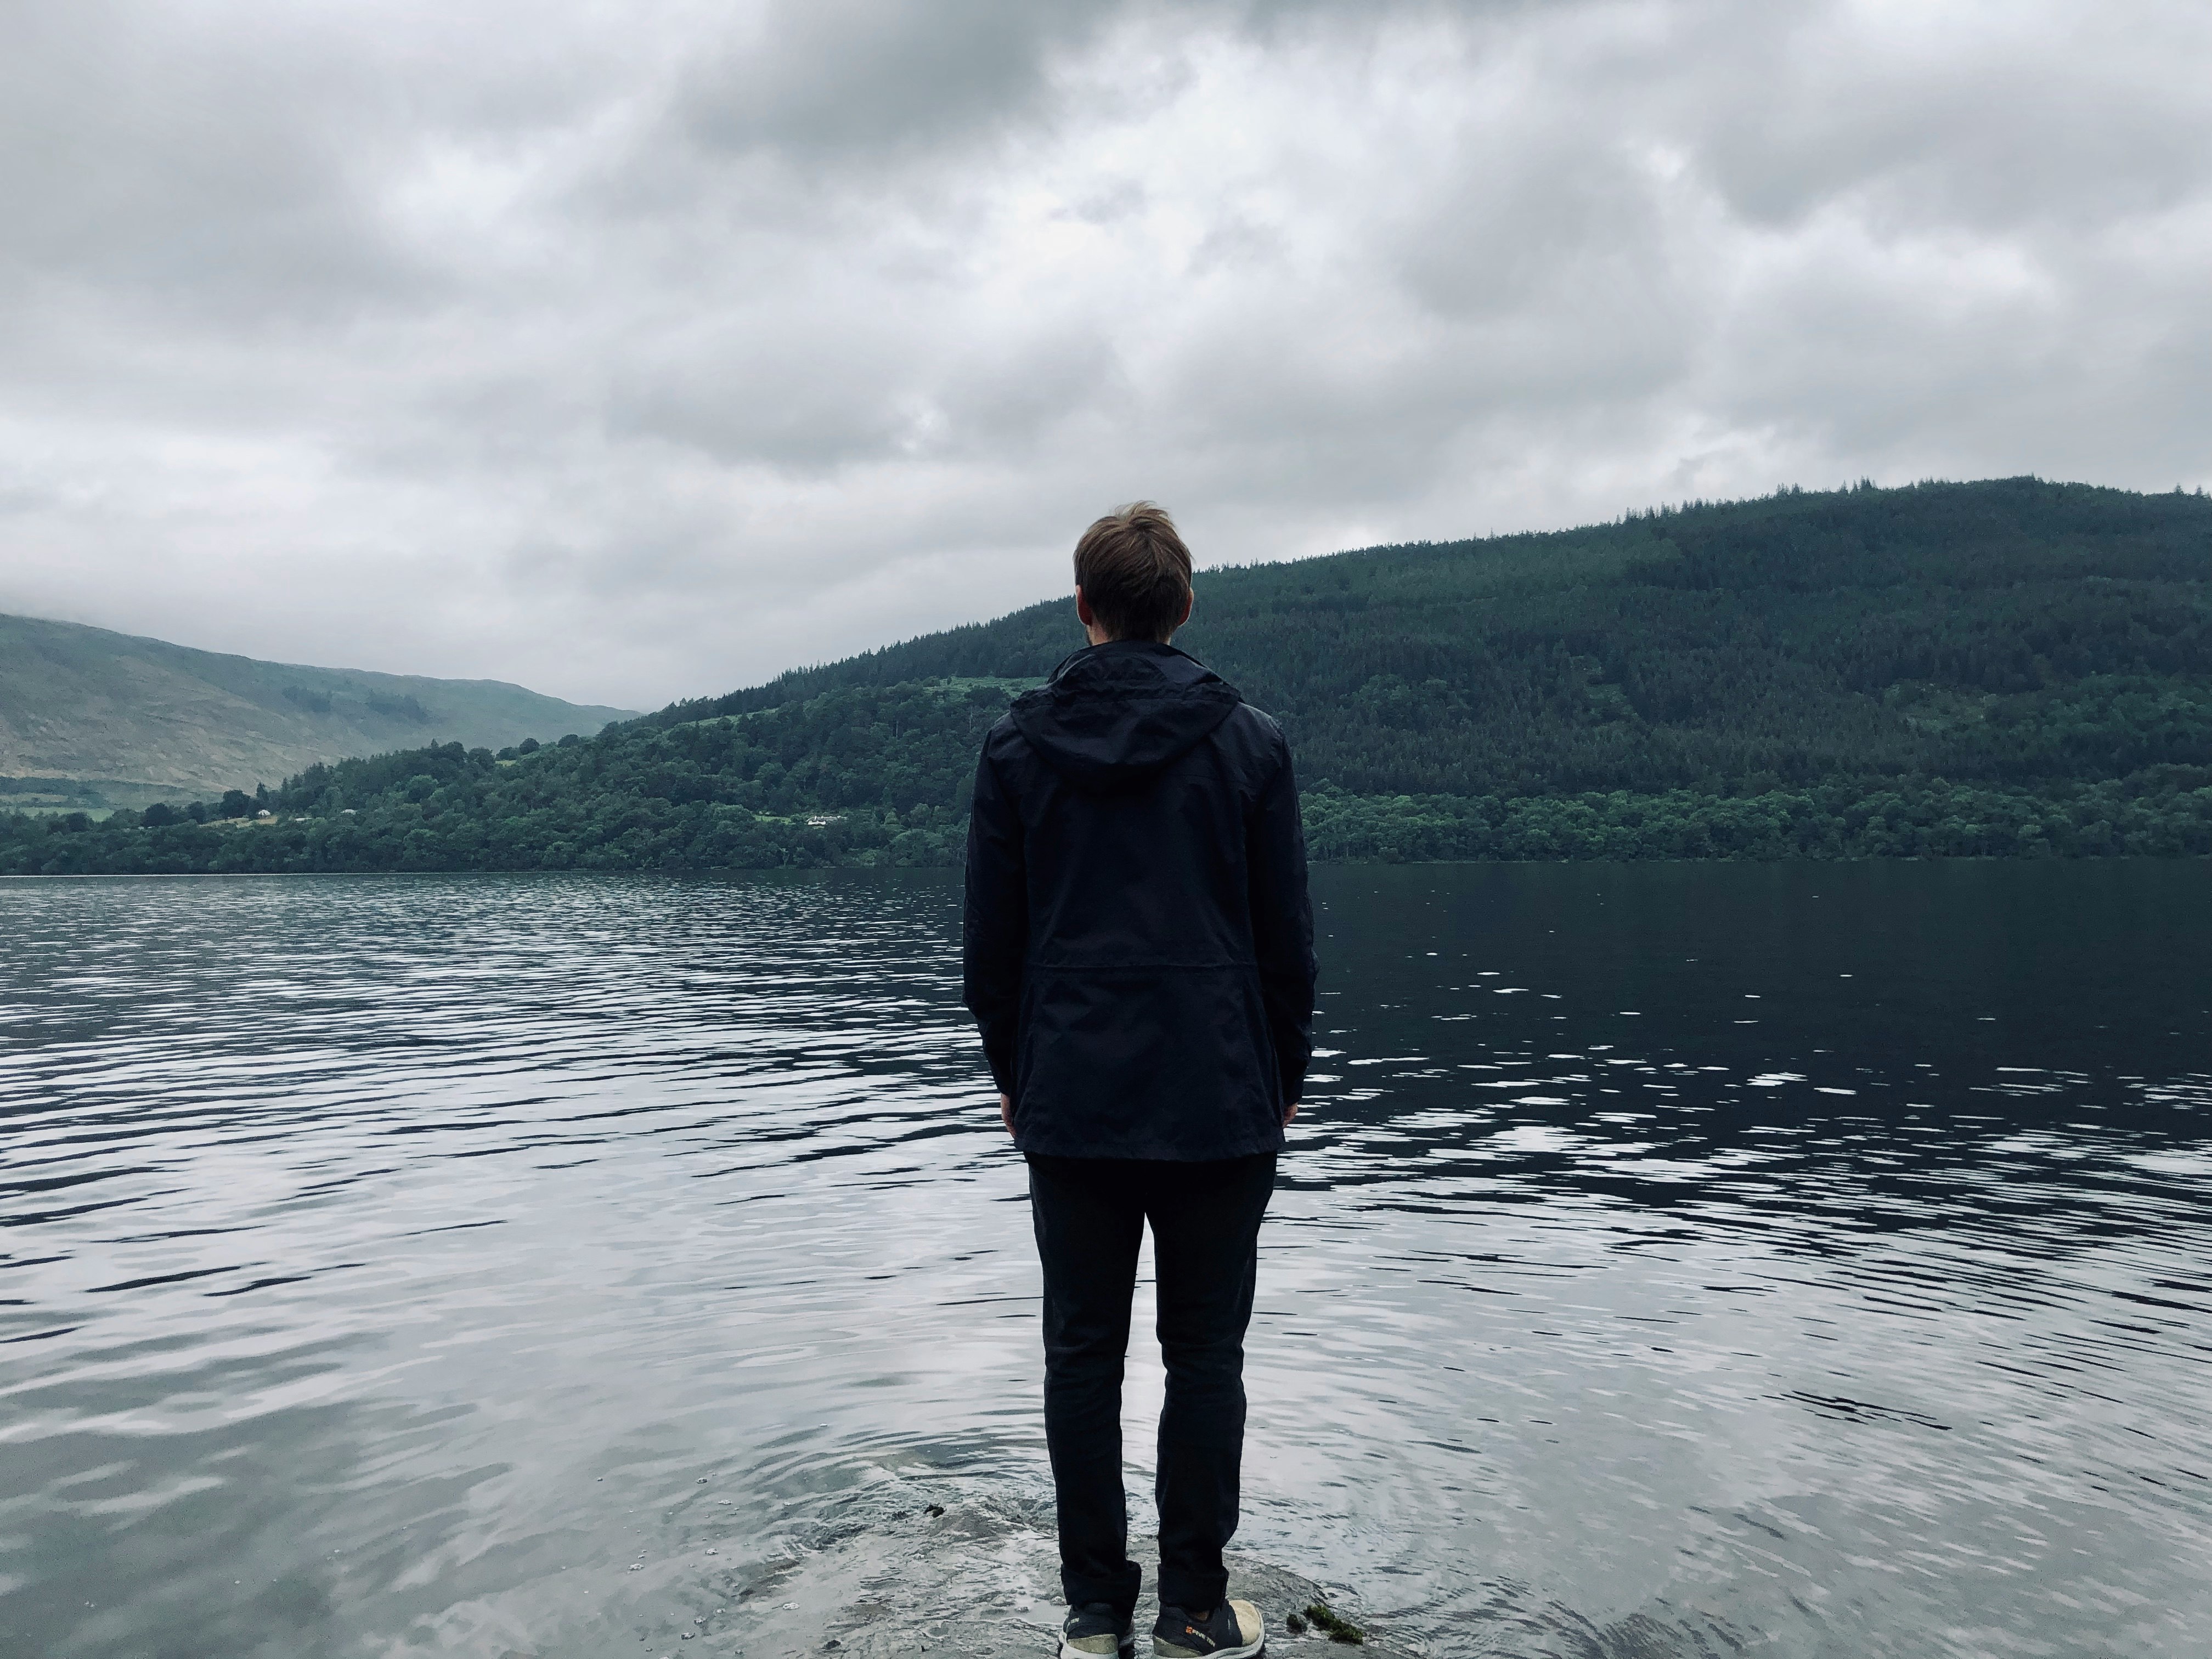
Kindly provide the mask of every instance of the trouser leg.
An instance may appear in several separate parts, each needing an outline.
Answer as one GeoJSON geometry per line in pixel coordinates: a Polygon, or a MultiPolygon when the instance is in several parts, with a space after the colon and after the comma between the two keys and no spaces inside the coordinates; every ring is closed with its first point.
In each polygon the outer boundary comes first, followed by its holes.
{"type": "Polygon", "coordinates": [[[1125,1617],[1135,1605],[1140,1571],[1128,1558],[1121,1434],[1121,1392],[1144,1213],[1141,1199],[1107,1160],[1031,1158],[1029,1161],[1033,1218],[1042,1269],[1046,1431],[1055,1487],[1064,1593],[1071,1606],[1106,1601],[1125,1617]]]}
{"type": "Polygon", "coordinates": [[[1273,1152],[1218,1163],[1165,1165],[1156,1177],[1146,1208],[1154,1234],[1158,1286],[1158,1331],[1166,1369],[1166,1395],[1159,1427],[1157,1498],[1160,1517],[1162,1601],[1194,1609],[1211,1608],[1225,1597],[1227,1581],[1221,1550],[1237,1529],[1246,1400],[1243,1381],[1243,1340],[1254,1304],[1258,1230],[1273,1188],[1276,1159],[1273,1152]]]}

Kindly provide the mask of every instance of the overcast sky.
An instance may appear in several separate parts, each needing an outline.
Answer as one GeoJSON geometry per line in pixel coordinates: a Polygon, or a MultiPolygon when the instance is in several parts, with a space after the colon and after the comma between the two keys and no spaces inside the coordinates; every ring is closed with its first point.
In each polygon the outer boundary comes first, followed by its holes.
{"type": "Polygon", "coordinates": [[[578,700],[654,707],[1063,592],[1073,537],[1099,511],[1139,495],[1168,503],[1206,564],[1582,522],[1684,496],[2027,472],[2146,489],[2212,482],[2212,4],[2003,1],[1054,5],[1038,0],[690,4],[688,0],[15,0],[0,7],[0,606],[287,660],[516,681],[578,700]]]}

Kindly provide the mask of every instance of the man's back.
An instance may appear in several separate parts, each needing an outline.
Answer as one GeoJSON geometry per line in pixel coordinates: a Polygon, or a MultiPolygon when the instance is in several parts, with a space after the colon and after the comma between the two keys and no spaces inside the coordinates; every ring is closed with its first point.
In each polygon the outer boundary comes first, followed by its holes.
{"type": "Polygon", "coordinates": [[[1014,1098],[1014,1131],[1022,1151],[1047,1156],[1211,1160],[1279,1149],[1285,1113],[1298,1097],[1309,1055],[1314,962],[1294,776],[1280,729],[1200,664],[1166,643],[1133,639],[1097,645],[1071,658],[1047,685],[1024,696],[988,735],[979,769],[971,823],[965,939],[966,988],[999,1087],[1014,1098]]]}
{"type": "Polygon", "coordinates": [[[968,852],[964,980],[1008,1127],[1025,1158],[1042,1277],[1046,1431],[1058,1505],[1062,1582],[1069,1605],[1060,1659],[1130,1655],[1141,1570],[1128,1556],[1121,1431],[1121,1389],[1139,1248],[1147,1228],[1154,1237],[1158,1334],[1169,1379],[1159,1425],[1160,1610],[1152,1640],[1162,1659],[1256,1659],[1265,1648],[1264,1620],[1254,1603],[1230,1599],[1223,1549],[1237,1527],[1245,1406],[1242,1349],[1255,1296],[1258,1234],[1310,1054],[1315,967],[1296,784],[1282,732],[1220,678],[1167,642],[1193,607],[1190,555],[1165,512],[1139,502],[1092,524],[1075,549],[1076,614],[1091,641],[990,731],[978,766],[968,852]]]}

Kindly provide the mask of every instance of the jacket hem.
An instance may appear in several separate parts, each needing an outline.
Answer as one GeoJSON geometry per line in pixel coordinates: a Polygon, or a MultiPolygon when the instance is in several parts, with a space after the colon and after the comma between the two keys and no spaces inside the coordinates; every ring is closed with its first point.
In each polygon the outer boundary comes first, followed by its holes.
{"type": "Polygon", "coordinates": [[[1191,1163],[1218,1162],[1267,1152],[1279,1152],[1286,1147],[1287,1139],[1279,1130],[1273,1135],[1194,1149],[1185,1145],[1146,1141],[1121,1146],[1090,1139],[1055,1146],[1048,1137],[1015,1135],[1015,1147],[1021,1154],[1072,1159],[1191,1163]]]}

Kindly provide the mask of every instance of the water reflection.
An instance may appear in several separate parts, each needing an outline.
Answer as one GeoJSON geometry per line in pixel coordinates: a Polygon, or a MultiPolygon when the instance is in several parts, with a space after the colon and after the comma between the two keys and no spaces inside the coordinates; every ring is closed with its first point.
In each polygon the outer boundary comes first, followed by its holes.
{"type": "MultiPolygon", "coordinates": [[[[726,883],[586,878],[9,883],[0,900],[0,1652],[590,1654],[690,1639],[687,1651],[870,1650],[890,1615],[1049,1617],[1028,1218],[956,995],[954,884],[925,872],[726,883]]],[[[2206,1341],[2212,882],[2194,865],[1413,869],[1322,872],[1325,1053],[1276,1209],[1254,1340],[1249,1556],[1330,1586],[1391,1640],[1441,1653],[2181,1651],[2212,1612],[2198,1568],[2212,1534],[2206,1341]]],[[[1137,1364],[1131,1415],[1157,1407],[1157,1364],[1137,1364]]]]}

